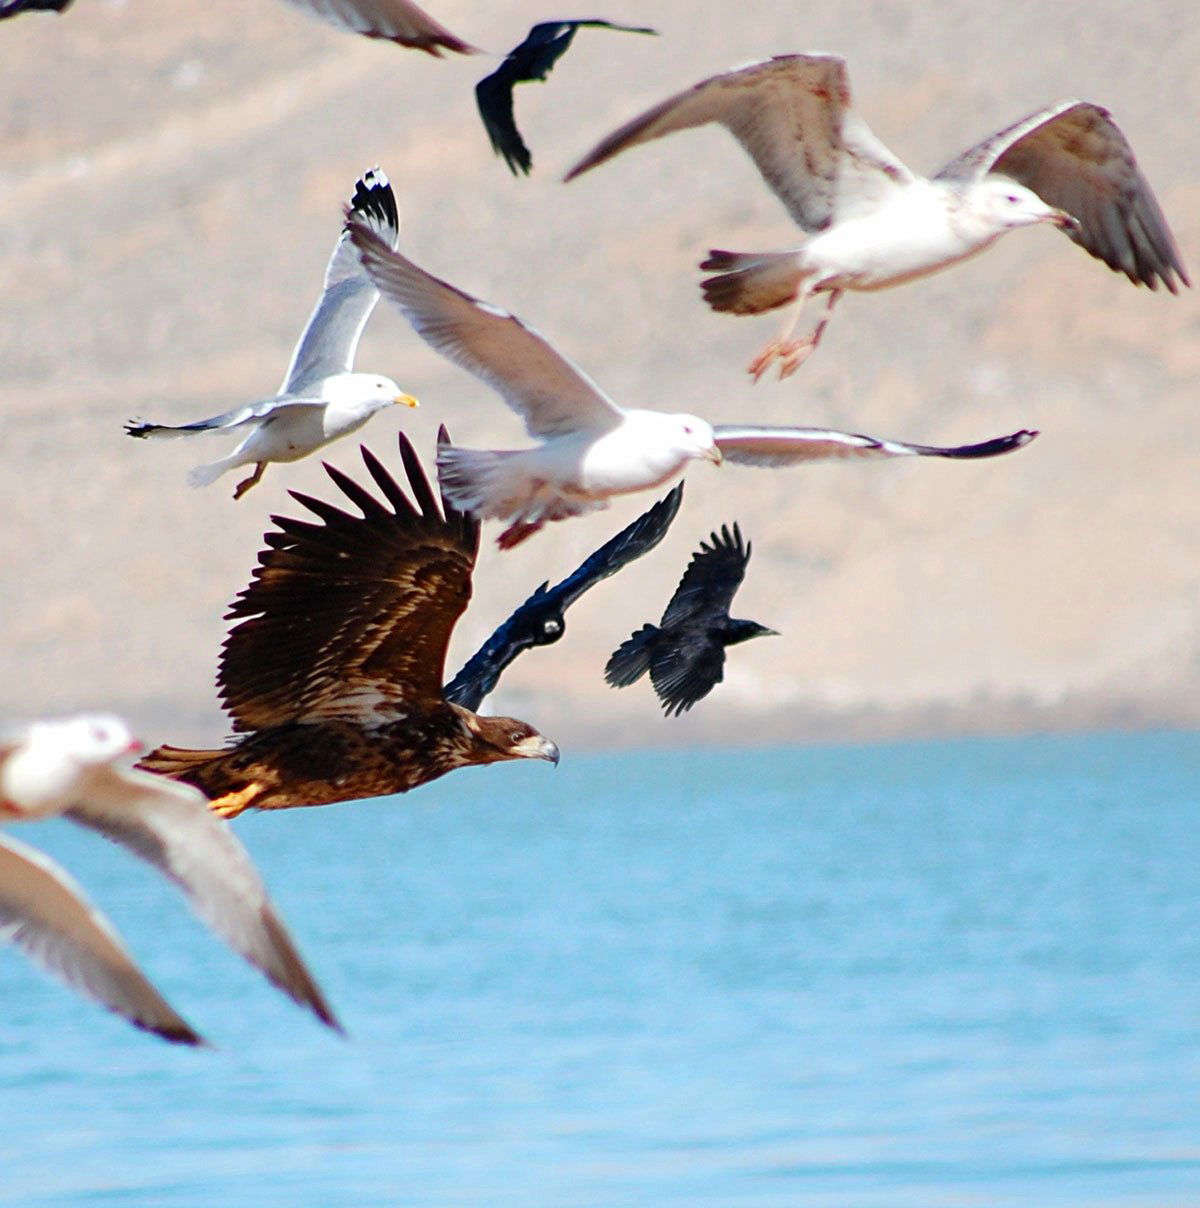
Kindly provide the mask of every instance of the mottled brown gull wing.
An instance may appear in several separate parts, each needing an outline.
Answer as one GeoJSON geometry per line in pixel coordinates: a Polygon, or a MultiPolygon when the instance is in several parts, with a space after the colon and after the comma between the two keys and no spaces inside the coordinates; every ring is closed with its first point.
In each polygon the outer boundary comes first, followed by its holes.
{"type": "Polygon", "coordinates": [[[530,435],[547,438],[585,429],[599,433],[618,426],[625,414],[585,373],[554,349],[542,336],[509,312],[477,299],[426,272],[390,247],[369,228],[352,219],[346,227],[362,256],[365,271],[383,295],[403,312],[417,333],[439,353],[493,387],[524,420],[530,435]]]}
{"type": "Polygon", "coordinates": [[[387,504],[331,466],[325,470],[362,515],[356,515],[294,491],[291,495],[318,517],[321,523],[275,516],[251,583],[236,599],[226,617],[239,620],[224,643],[218,676],[221,697],[237,731],[252,731],[296,721],[343,719],[368,728],[399,719],[441,697],[445,655],[453,628],[467,605],[479,539],[479,523],[447,506],[444,518],[409,440],[400,433],[400,450],[416,507],[368,449],[361,449],[364,462],[387,504]]]}
{"type": "Polygon", "coordinates": [[[739,141],[796,223],[809,232],[825,229],[837,216],[876,204],[885,195],[913,178],[909,170],[886,149],[851,111],[849,82],[844,60],[834,55],[787,55],[758,62],[710,78],[660,103],[606,137],[566,174],[568,181],[632,146],[678,131],[714,122],[725,126],[739,141]]]}
{"type": "Polygon", "coordinates": [[[1155,289],[1160,281],[1174,294],[1178,289],[1177,280],[1190,284],[1179,253],[1154,194],[1139,169],[1130,144],[1105,108],[1086,102],[1067,100],[1034,113],[959,155],[940,172],[937,179],[974,181],[990,173],[1009,176],[1078,220],[1080,229],[1066,232],[1089,253],[1134,282],[1155,289]]]}
{"type": "Polygon", "coordinates": [[[192,786],[141,770],[109,765],[97,769],[89,779],[86,795],[66,815],[134,852],[182,889],[197,915],[221,938],[297,1002],[310,1008],[325,1024],[340,1031],[340,1026],[271,902],[251,858],[230,827],[210,811],[207,797],[192,786]]]}
{"type": "Polygon", "coordinates": [[[13,944],[42,969],[136,1025],[173,1042],[197,1045],[204,1041],[171,1006],[141,972],[108,919],[91,904],[80,887],[61,866],[41,852],[6,836],[0,836],[0,938],[13,944]]]}
{"type": "Polygon", "coordinates": [[[728,614],[734,597],[743,580],[752,546],[743,540],[739,527],[735,522],[732,531],[724,524],[719,534],[715,530],[693,555],[662,618],[661,625],[665,627],[704,617],[714,618],[728,614]]]}
{"type": "Polygon", "coordinates": [[[443,49],[462,54],[478,53],[477,49],[456,36],[410,0],[285,0],[295,7],[338,28],[372,38],[390,40],[411,48],[420,49],[438,58],[443,49]]]}

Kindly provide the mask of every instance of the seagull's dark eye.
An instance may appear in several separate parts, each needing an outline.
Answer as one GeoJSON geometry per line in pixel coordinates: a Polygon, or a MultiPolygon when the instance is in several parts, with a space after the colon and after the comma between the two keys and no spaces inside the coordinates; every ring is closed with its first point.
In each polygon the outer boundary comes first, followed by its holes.
{"type": "Polygon", "coordinates": [[[1021,200],[1019,196],[1012,194],[1006,196],[1007,201],[1013,204],[1019,204],[1020,200],[1021,200]]]}

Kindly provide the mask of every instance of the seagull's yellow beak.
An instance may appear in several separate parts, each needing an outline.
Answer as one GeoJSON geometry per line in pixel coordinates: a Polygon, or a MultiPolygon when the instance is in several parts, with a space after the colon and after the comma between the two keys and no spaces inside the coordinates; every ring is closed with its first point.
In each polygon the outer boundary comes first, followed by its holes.
{"type": "Polygon", "coordinates": [[[724,456],[720,448],[714,445],[709,449],[704,451],[704,457],[719,466],[724,462],[724,456]]]}
{"type": "Polygon", "coordinates": [[[415,397],[405,393],[401,393],[393,398],[393,403],[406,406],[412,408],[417,408],[420,404],[415,397]]]}
{"type": "Polygon", "coordinates": [[[1054,224],[1064,230],[1070,232],[1076,232],[1080,230],[1081,224],[1075,216],[1064,210],[1056,209],[1051,220],[1054,224]]]}

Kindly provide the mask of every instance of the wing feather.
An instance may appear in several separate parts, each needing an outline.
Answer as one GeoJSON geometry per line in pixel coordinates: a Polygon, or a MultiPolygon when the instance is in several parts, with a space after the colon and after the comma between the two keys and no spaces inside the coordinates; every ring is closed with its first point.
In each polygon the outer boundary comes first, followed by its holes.
{"type": "Polygon", "coordinates": [[[681,130],[714,122],[725,126],[740,143],[797,224],[810,233],[823,229],[839,214],[875,205],[913,175],[850,110],[850,88],[844,60],[834,55],[784,55],[765,60],[709,78],[651,108],[609,135],[567,173],[568,181],[629,147],[681,130]]]}
{"type": "Polygon", "coordinates": [[[977,180],[990,173],[1008,176],[1037,193],[1044,201],[1073,215],[1080,228],[1067,234],[1085,250],[1134,282],[1155,289],[1160,281],[1172,294],[1178,291],[1178,282],[1191,285],[1173,237],[1151,188],[1140,171],[1129,142],[1106,109],[1088,102],[1066,100],[1027,116],[960,155],[939,173],[938,179],[977,180]]]}
{"type": "Polygon", "coordinates": [[[422,50],[438,58],[443,49],[462,54],[478,53],[477,49],[456,36],[410,0],[286,0],[295,7],[342,30],[373,38],[390,40],[407,47],[422,50]]]}
{"type": "Polygon", "coordinates": [[[743,425],[714,425],[716,444],[729,461],[740,464],[776,468],[824,460],[877,459],[905,456],[933,456],[955,459],[980,459],[1013,451],[1026,445],[1038,435],[1037,431],[1025,430],[975,444],[948,447],[921,445],[826,429],[743,425]]]}
{"type": "MultiPolygon", "coordinates": [[[[366,467],[395,510],[372,504],[359,516],[293,491],[293,497],[320,518],[320,523],[273,516],[278,531],[268,534],[250,585],[235,600],[226,617],[238,620],[224,643],[218,677],[221,698],[239,732],[287,723],[339,718],[363,725],[384,724],[440,698],[445,655],[452,630],[468,601],[479,538],[478,523],[449,508],[444,517],[407,438],[400,433],[401,457],[420,510],[413,506],[375,458],[363,450],[366,467]]],[[[344,477],[326,467],[338,486],[344,477]]],[[[362,489],[356,487],[348,496],[357,501],[362,489]]]]}
{"type": "Polygon", "coordinates": [[[368,228],[352,220],[348,225],[352,240],[361,253],[365,270],[380,291],[404,312],[417,333],[439,353],[493,387],[523,419],[530,434],[545,438],[580,430],[606,431],[618,425],[624,413],[597,385],[535,331],[510,313],[480,301],[431,275],[391,249],[368,228]]]}
{"type": "Polygon", "coordinates": [[[80,886],[62,867],[41,852],[6,836],[0,836],[0,938],[13,944],[42,969],[141,1028],[175,1042],[197,1045],[204,1041],[171,1006],[141,972],[109,920],[90,903],[80,886]]]}
{"type": "Polygon", "coordinates": [[[340,1031],[340,1025],[280,919],[250,857],[228,824],[211,812],[206,796],[192,786],[145,771],[112,765],[101,768],[90,778],[86,794],[67,814],[145,859],[183,891],[198,916],[221,938],[297,1002],[307,1006],[326,1024],[340,1031]]]}
{"type": "Polygon", "coordinates": [[[686,626],[727,616],[734,597],[743,580],[752,547],[743,540],[739,527],[735,522],[732,531],[724,524],[719,534],[715,530],[693,556],[661,620],[662,627],[686,626]]]}
{"type": "MultiPolygon", "coordinates": [[[[332,375],[351,371],[361,334],[377,302],[380,293],[362,271],[361,262],[343,226],[328,265],[321,294],[295,348],[281,387],[282,394],[301,394],[311,384],[332,375]]],[[[372,230],[393,249],[399,241],[399,215],[393,191],[385,174],[377,166],[359,178],[347,212],[372,230]]]]}

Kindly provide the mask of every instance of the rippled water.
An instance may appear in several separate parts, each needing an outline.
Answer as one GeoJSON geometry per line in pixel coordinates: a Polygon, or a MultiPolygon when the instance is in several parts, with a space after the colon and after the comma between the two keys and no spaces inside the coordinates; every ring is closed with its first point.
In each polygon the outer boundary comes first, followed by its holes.
{"type": "Polygon", "coordinates": [[[160,987],[218,1050],[183,1052],[140,1034],[46,982],[10,951],[0,951],[0,1203],[192,1205],[827,1205],[831,1206],[1198,1205],[1200,1197],[1200,737],[1163,734],[805,749],[646,753],[463,772],[406,798],[243,819],[238,825],[352,1037],[329,1036],[202,932],[166,885],[96,837],[59,824],[21,828],[21,837],[52,850],[111,914],[160,987]]]}

